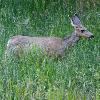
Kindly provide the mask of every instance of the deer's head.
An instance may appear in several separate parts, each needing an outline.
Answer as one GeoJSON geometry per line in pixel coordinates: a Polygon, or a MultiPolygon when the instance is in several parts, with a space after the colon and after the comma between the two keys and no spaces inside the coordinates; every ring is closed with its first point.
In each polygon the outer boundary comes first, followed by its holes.
{"type": "Polygon", "coordinates": [[[72,27],[73,25],[75,29],[75,34],[79,37],[92,38],[94,37],[92,33],[87,30],[81,23],[80,19],[78,17],[76,13],[75,15],[70,18],[71,20],[72,27]]]}

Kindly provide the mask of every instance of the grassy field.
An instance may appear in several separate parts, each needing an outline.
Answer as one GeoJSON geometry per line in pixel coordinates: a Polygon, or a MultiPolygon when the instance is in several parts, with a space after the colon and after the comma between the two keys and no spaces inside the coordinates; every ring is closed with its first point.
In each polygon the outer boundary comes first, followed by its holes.
{"type": "Polygon", "coordinates": [[[70,0],[64,0],[60,1],[60,0],[53,2],[53,0],[0,0],[0,100],[100,100],[100,4],[99,0],[95,1],[91,0],[91,2],[87,2],[90,0],[87,0],[86,5],[83,6],[84,9],[78,9],[78,3],[70,0]],[[14,60],[10,59],[4,62],[2,57],[4,54],[6,44],[10,37],[17,35],[40,36],[50,36],[63,37],[71,34],[74,30],[70,23],[68,16],[73,14],[78,11],[81,20],[85,27],[94,34],[95,38],[91,41],[84,39],[80,40],[78,44],[77,44],[72,48],[68,51],[66,51],[66,56],[61,59],[55,59],[42,56],[37,54],[29,55],[26,57],[19,60],[14,60]],[[93,4],[92,6],[92,1],[94,1],[93,4]]]}

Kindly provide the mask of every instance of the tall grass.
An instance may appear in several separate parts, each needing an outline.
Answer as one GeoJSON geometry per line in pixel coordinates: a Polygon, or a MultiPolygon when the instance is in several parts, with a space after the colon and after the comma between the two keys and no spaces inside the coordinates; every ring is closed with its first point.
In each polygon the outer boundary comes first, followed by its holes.
{"type": "Polygon", "coordinates": [[[99,35],[100,27],[100,11],[99,0],[93,1],[95,0],[87,0],[86,2],[77,0],[76,1],[72,0],[35,0],[1,0],[0,3],[0,100],[37,100],[99,100],[100,98],[100,42],[100,33],[99,35]],[[66,51],[66,56],[61,59],[56,59],[50,58],[33,53],[24,57],[19,60],[15,60],[10,58],[6,61],[1,58],[4,56],[4,53],[7,42],[11,36],[16,35],[42,36],[52,36],[63,37],[67,35],[70,35],[74,28],[71,27],[68,15],[71,15],[77,11],[84,25],[94,34],[95,38],[89,41],[83,38],[81,41],[68,51],[66,51]]]}

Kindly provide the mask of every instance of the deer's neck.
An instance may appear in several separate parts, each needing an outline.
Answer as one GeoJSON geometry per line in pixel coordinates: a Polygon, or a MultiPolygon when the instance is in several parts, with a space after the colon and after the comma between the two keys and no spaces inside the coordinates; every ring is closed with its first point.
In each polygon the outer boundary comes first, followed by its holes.
{"type": "Polygon", "coordinates": [[[64,44],[65,48],[69,48],[68,47],[72,46],[78,42],[79,38],[76,34],[76,33],[73,32],[72,35],[64,39],[64,44]]]}

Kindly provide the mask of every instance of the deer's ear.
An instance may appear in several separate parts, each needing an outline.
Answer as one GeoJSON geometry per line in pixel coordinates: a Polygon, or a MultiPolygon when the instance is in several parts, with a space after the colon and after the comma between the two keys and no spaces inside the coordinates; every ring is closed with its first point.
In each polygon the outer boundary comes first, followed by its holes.
{"type": "Polygon", "coordinates": [[[81,22],[77,14],[73,14],[75,15],[70,18],[72,26],[77,26],[81,25],[81,22]]]}

